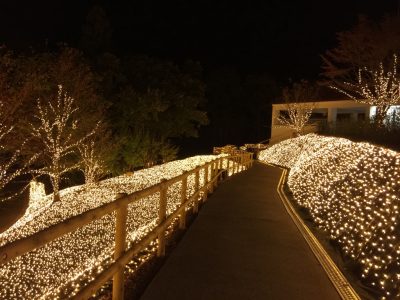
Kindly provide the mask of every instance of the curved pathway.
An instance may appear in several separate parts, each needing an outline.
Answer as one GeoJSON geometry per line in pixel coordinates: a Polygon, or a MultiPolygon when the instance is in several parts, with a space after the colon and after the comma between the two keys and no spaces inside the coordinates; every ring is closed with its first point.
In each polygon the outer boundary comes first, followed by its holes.
{"type": "Polygon", "coordinates": [[[276,190],[282,171],[278,168],[267,166],[256,162],[251,169],[235,176],[220,185],[204,206],[175,249],[142,295],[142,300],[172,299],[176,300],[215,299],[322,299],[327,300],[340,298],[334,287],[285,209],[276,190]]]}

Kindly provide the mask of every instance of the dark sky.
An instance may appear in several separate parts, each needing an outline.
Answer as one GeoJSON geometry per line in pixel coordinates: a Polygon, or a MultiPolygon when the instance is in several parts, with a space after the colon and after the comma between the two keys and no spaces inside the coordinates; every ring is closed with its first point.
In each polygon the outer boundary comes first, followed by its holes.
{"type": "Polygon", "coordinates": [[[320,54],[335,45],[335,32],[345,30],[355,23],[358,13],[363,13],[377,19],[386,13],[397,13],[398,0],[316,1],[285,1],[281,0],[245,1],[235,4],[231,1],[157,1],[153,0],[141,1],[86,1],[82,0],[34,1],[0,1],[0,42],[16,49],[25,49],[31,45],[37,47],[44,44],[46,40],[52,45],[59,41],[64,41],[73,46],[77,45],[84,20],[89,8],[94,4],[100,4],[107,10],[114,33],[113,38],[116,51],[145,53],[178,61],[190,58],[200,61],[206,69],[225,65],[237,67],[244,72],[265,72],[278,79],[285,80],[290,77],[295,79],[316,77],[320,70],[320,54]]]}

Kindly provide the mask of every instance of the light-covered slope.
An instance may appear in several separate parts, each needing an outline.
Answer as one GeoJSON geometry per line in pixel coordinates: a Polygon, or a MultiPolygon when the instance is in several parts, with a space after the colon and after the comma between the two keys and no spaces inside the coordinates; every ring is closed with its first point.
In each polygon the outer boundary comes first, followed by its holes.
{"type": "Polygon", "coordinates": [[[316,224],[328,233],[332,239],[336,240],[345,253],[359,264],[362,270],[360,276],[364,283],[374,288],[381,297],[394,298],[400,297],[399,291],[400,283],[400,229],[399,225],[400,217],[400,153],[366,143],[357,143],[341,138],[325,137],[311,134],[281,142],[260,153],[260,160],[290,168],[288,183],[295,200],[302,206],[307,208],[316,224]]]}
{"type": "MultiPolygon", "coordinates": [[[[114,248],[115,215],[111,214],[91,223],[80,229],[54,241],[43,247],[31,252],[0,266],[0,299],[21,299],[64,298],[75,289],[79,290],[79,284],[101,271],[103,267],[111,262],[114,248]]],[[[89,187],[83,186],[72,187],[61,191],[61,202],[51,203],[51,196],[38,200],[41,207],[29,210],[35,213],[25,215],[22,220],[0,235],[0,246],[29,235],[74,216],[114,200],[116,193],[131,193],[158,183],[164,178],[169,179],[180,175],[183,171],[192,169],[218,157],[210,155],[208,156],[197,156],[182,160],[175,161],[136,172],[130,176],[120,176],[105,180],[94,186],[89,187]]],[[[129,205],[128,209],[127,234],[127,241],[132,242],[143,236],[155,227],[158,214],[158,193],[129,205]]],[[[177,182],[168,189],[167,214],[172,213],[180,203],[180,193],[181,183],[177,182]]],[[[194,174],[188,177],[188,196],[194,193],[194,174]]],[[[203,185],[204,171],[200,171],[200,185],[203,185]]]]}

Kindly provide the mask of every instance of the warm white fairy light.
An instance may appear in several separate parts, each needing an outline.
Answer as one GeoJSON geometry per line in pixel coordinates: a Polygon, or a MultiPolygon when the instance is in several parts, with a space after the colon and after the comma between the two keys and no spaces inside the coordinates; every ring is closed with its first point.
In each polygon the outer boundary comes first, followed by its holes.
{"type": "Polygon", "coordinates": [[[107,170],[106,163],[102,157],[100,152],[98,148],[102,145],[97,145],[94,140],[89,139],[79,145],[78,149],[81,159],[80,168],[83,172],[85,177],[85,183],[90,184],[94,183],[100,179],[103,176],[107,174],[107,170]]]}
{"type": "MultiPolygon", "coordinates": [[[[115,221],[115,214],[110,214],[44,246],[0,266],[0,299],[25,298],[23,299],[62,298],[71,295],[113,261],[115,221]]],[[[220,156],[210,156],[195,156],[184,160],[175,161],[135,172],[133,175],[116,177],[102,181],[89,187],[85,185],[70,188],[60,191],[63,201],[56,202],[51,205],[51,196],[47,196],[42,200],[45,207],[28,222],[14,226],[0,235],[0,246],[30,235],[52,225],[91,209],[112,201],[117,193],[131,193],[153,185],[159,183],[162,178],[170,179],[179,175],[184,171],[191,170],[220,156]]],[[[138,240],[155,227],[158,214],[159,193],[140,200],[129,205],[128,210],[127,233],[127,241],[131,243],[138,240]]],[[[171,214],[180,204],[181,198],[181,183],[177,182],[168,188],[167,215],[171,214]]],[[[188,178],[187,196],[194,194],[195,177],[192,173],[188,178]]],[[[200,186],[204,185],[204,168],[200,172],[200,186]]],[[[208,179],[212,173],[209,167],[208,179]]]]}
{"type": "MultiPolygon", "coordinates": [[[[74,104],[74,99],[65,93],[59,84],[57,98],[53,103],[50,101],[44,106],[39,98],[37,105],[37,114],[35,116],[39,123],[31,126],[31,132],[33,136],[42,142],[43,146],[43,154],[48,161],[45,167],[34,172],[41,174],[49,175],[51,180],[54,192],[54,200],[59,201],[59,186],[62,175],[76,168],[78,165],[67,165],[62,161],[68,156],[73,153],[75,148],[79,145],[87,138],[93,134],[94,130],[79,138],[77,137],[78,123],[74,116],[78,109],[74,104]]],[[[97,128],[98,124],[94,126],[97,128]]]]}
{"type": "MultiPolygon", "coordinates": [[[[35,180],[32,180],[29,185],[29,201],[28,206],[23,216],[14,223],[8,230],[9,231],[13,229],[24,225],[30,221],[49,207],[52,203],[51,199],[50,197],[46,197],[44,184],[35,180]]],[[[3,236],[0,232],[0,238],[3,236]]]]}
{"type": "Polygon", "coordinates": [[[400,103],[400,78],[397,72],[397,56],[393,55],[393,65],[391,70],[386,71],[382,62],[375,71],[366,67],[359,69],[356,83],[348,82],[342,82],[343,88],[336,86],[332,86],[332,88],[346,95],[357,102],[368,104],[372,106],[376,106],[376,121],[379,126],[382,126],[389,110],[390,106],[395,105],[400,103]]]}
{"type": "MultiPolygon", "coordinates": [[[[25,140],[18,149],[14,151],[9,159],[0,162],[0,190],[4,189],[3,188],[17,177],[27,170],[27,169],[34,161],[37,158],[38,154],[32,155],[31,158],[24,162],[19,161],[21,153],[21,149],[25,146],[26,140],[25,140]],[[19,167],[16,167],[17,163],[19,163],[19,167]]],[[[2,122],[6,117],[3,103],[0,100],[0,150],[5,150],[4,144],[7,142],[5,140],[8,135],[13,133],[14,126],[2,122]]],[[[12,196],[10,197],[2,198],[1,201],[12,198],[12,196]]]]}
{"type": "Polygon", "coordinates": [[[288,117],[278,116],[277,120],[280,124],[290,128],[295,132],[296,136],[302,135],[304,128],[309,122],[313,109],[314,105],[310,103],[305,103],[299,102],[297,103],[287,103],[286,105],[287,109],[288,117]]]}
{"type": "Polygon", "coordinates": [[[400,235],[399,229],[400,209],[400,153],[372,145],[368,143],[355,143],[342,138],[324,137],[312,134],[281,142],[260,153],[259,159],[267,162],[285,166],[290,168],[288,185],[292,192],[295,200],[302,206],[307,208],[316,224],[328,233],[332,239],[336,240],[344,252],[362,267],[361,279],[364,283],[375,289],[382,299],[400,298],[400,235]]]}

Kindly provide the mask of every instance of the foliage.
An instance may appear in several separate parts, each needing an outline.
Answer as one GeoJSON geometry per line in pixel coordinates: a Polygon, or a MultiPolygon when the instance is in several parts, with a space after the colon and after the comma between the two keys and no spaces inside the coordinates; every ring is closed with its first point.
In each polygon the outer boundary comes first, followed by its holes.
{"type": "MultiPolygon", "coordinates": [[[[120,171],[133,171],[137,167],[149,167],[161,162],[167,162],[176,158],[178,149],[172,145],[167,141],[154,139],[148,132],[136,131],[128,140],[124,141],[122,139],[120,154],[122,156],[115,160],[116,163],[121,162],[121,160],[126,163],[129,167],[127,168],[122,165],[123,169],[120,171]]],[[[121,168],[121,165],[116,165],[113,169],[121,168]]]]}
{"type": "MultiPolygon", "coordinates": [[[[109,111],[109,119],[114,133],[122,142],[116,151],[121,153],[115,161],[118,167],[114,172],[119,172],[156,163],[168,147],[170,139],[183,136],[189,137],[197,136],[199,126],[207,124],[207,117],[205,112],[200,110],[200,107],[205,100],[204,95],[204,87],[200,79],[201,70],[197,64],[190,62],[181,67],[169,62],[162,61],[144,56],[134,56],[125,58],[123,64],[116,65],[112,74],[120,74],[112,78],[120,78],[109,87],[119,91],[109,111]]],[[[110,62],[119,63],[117,59],[110,62]]]]}
{"type": "MultiPolygon", "coordinates": [[[[2,96],[9,98],[7,103],[13,103],[12,117],[7,121],[16,124],[11,146],[12,150],[25,141],[26,137],[31,135],[32,123],[38,124],[34,116],[39,117],[40,113],[35,110],[39,107],[35,104],[39,98],[42,110],[51,110],[46,101],[52,101],[57,90],[56,82],[63,86],[63,90],[72,98],[75,99],[75,104],[79,106],[79,110],[74,110],[73,114],[76,124],[74,136],[82,138],[95,127],[98,122],[103,119],[107,104],[100,96],[98,85],[99,77],[93,72],[80,51],[62,45],[58,51],[33,52],[22,54],[16,54],[4,48],[0,56],[0,69],[2,76],[0,76],[0,89],[2,96]]],[[[37,135],[35,139],[30,139],[28,145],[23,150],[23,154],[29,157],[43,151],[44,136],[39,139],[37,135]]],[[[49,167],[48,163],[52,160],[42,154],[36,161],[36,166],[41,174],[49,167]]],[[[77,158],[75,154],[63,157],[65,166],[71,166],[75,164],[77,158]]],[[[53,177],[53,187],[59,186],[59,179],[53,177]]],[[[58,192],[54,191],[56,198],[58,192]]]]}
{"type": "MultiPolygon", "coordinates": [[[[79,109],[80,128],[91,128],[93,123],[103,118],[103,114],[106,107],[103,100],[99,95],[98,90],[98,78],[93,72],[83,57],[82,53],[75,49],[62,46],[59,51],[53,52],[33,52],[25,54],[16,54],[4,48],[0,56],[0,90],[3,97],[8,98],[8,102],[14,103],[13,107],[11,123],[17,124],[16,133],[13,140],[19,145],[29,133],[30,129],[31,118],[35,112],[37,99],[44,99],[51,98],[57,91],[57,84],[61,84],[66,92],[73,98],[79,101],[79,109]],[[18,122],[18,120],[26,120],[26,122],[18,122]]],[[[36,152],[39,150],[37,146],[31,143],[29,148],[36,152]]]]}

